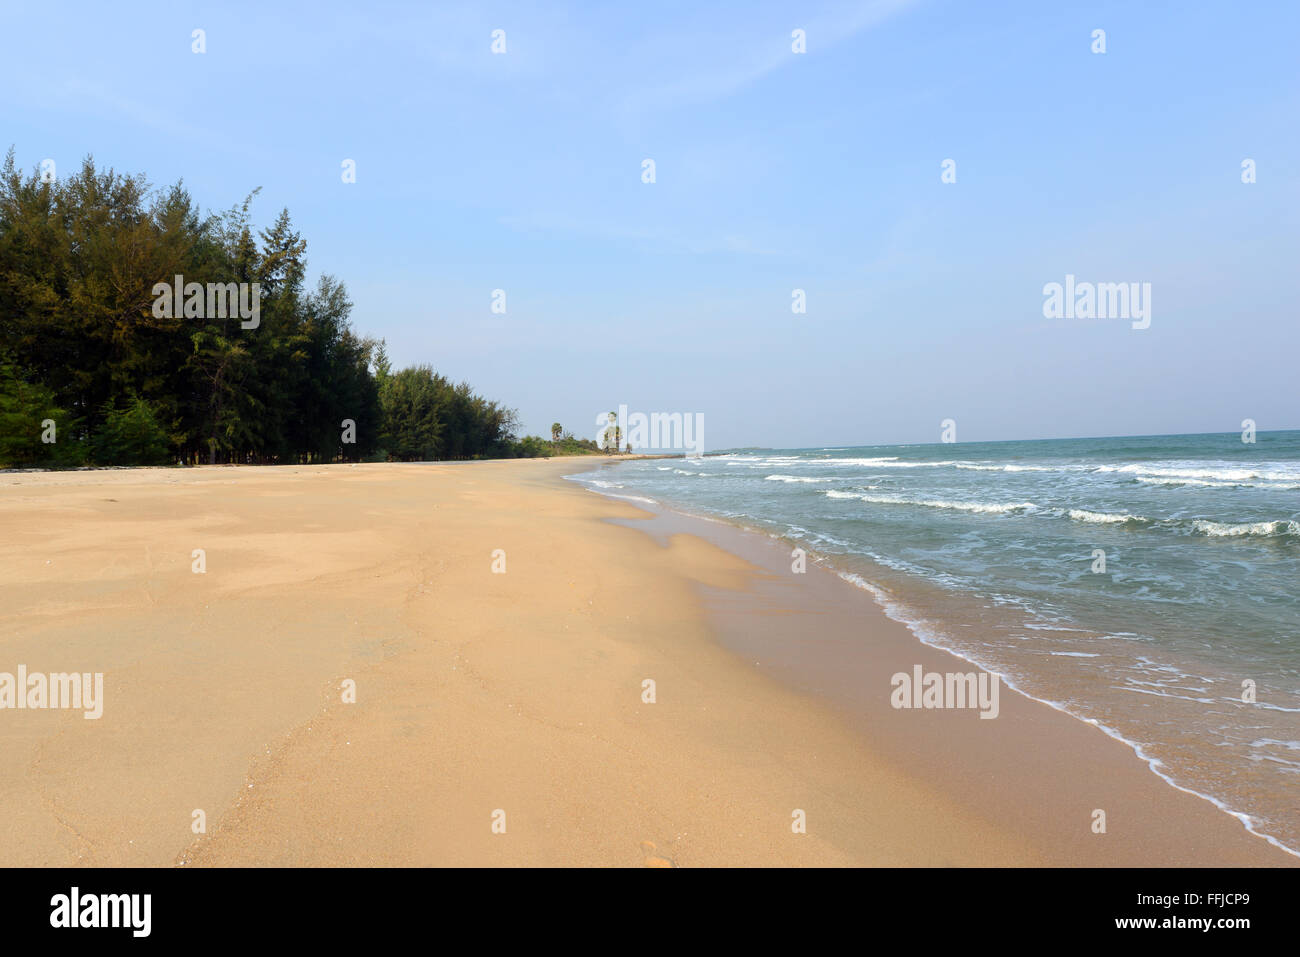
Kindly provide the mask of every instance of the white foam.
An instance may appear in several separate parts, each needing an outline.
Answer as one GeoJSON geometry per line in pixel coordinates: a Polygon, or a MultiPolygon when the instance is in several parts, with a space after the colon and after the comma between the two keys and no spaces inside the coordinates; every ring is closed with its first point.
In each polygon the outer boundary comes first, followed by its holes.
{"type": "Polygon", "coordinates": [[[601,493],[607,497],[638,502],[646,504],[657,505],[656,500],[639,496],[631,495],[621,495],[613,493],[601,493]]]}
{"type": "Polygon", "coordinates": [[[1203,697],[1194,697],[1174,694],[1166,692],[1122,686],[1112,686],[1115,690],[1126,691],[1130,692],[1193,702],[1203,704],[1213,704],[1215,699],[1203,697]]]}
{"type": "Polygon", "coordinates": [[[1073,520],[1091,523],[1108,524],[1119,524],[1129,522],[1146,522],[1150,520],[1137,516],[1126,513],[1112,513],[1096,512],[1080,509],[1070,509],[1067,514],[1073,520]]]}
{"type": "Polygon", "coordinates": [[[1283,483],[1269,480],[1249,481],[1210,480],[1190,478],[1179,478],[1160,476],[1136,475],[1135,480],[1141,483],[1158,486],[1220,488],[1224,489],[1247,488],[1281,491],[1300,490],[1300,484],[1292,483],[1283,483]]]}
{"type": "Polygon", "coordinates": [[[956,468],[965,470],[1011,472],[1053,472],[1063,470],[1067,467],[1057,466],[1031,466],[1011,464],[989,464],[955,463],[956,468]]]}
{"type": "Polygon", "coordinates": [[[1248,814],[1235,810],[1219,799],[1179,784],[1163,771],[1163,761],[1147,754],[1141,745],[1095,719],[1082,716],[1059,703],[1031,695],[1019,687],[1005,674],[988,667],[969,654],[952,648],[933,634],[925,623],[909,614],[887,593],[854,573],[838,572],[839,577],[869,592],[889,617],[905,625],[922,643],[948,652],[992,674],[997,674],[1003,684],[1025,697],[1048,706],[1096,728],[1112,738],[1131,748],[1153,773],[1171,787],[1205,800],[1223,812],[1237,819],[1248,832],[1290,855],[1300,858],[1300,852],[1277,839],[1256,829],[1254,819],[1248,814]]]}
{"type": "Polygon", "coordinates": [[[1197,520],[1192,523],[1196,530],[1210,537],[1270,536],[1287,535],[1300,535],[1300,522],[1292,521],[1274,521],[1234,524],[1221,523],[1204,520],[1197,520]]]}
{"type": "Polygon", "coordinates": [[[1000,514],[1037,509],[1036,505],[1030,502],[1014,503],[978,503],[941,500],[931,500],[911,499],[895,496],[862,494],[829,490],[823,493],[829,498],[844,499],[858,499],[869,503],[913,506],[953,510],[984,514],[1000,514]]]}
{"type": "Polygon", "coordinates": [[[1252,468],[1243,468],[1237,463],[1217,461],[1170,461],[1161,464],[1143,463],[1097,466],[1095,470],[1102,473],[1120,473],[1172,479],[1188,479],[1235,482],[1256,481],[1300,481],[1300,463],[1290,462],[1266,462],[1252,468]]]}

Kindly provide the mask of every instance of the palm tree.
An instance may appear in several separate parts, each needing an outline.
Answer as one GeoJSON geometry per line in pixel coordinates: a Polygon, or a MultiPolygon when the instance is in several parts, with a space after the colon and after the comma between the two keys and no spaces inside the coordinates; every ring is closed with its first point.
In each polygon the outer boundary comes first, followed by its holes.
{"type": "Polygon", "coordinates": [[[552,424],[551,429],[552,439],[553,443],[558,443],[561,437],[562,431],[562,426],[558,421],[552,424]]]}

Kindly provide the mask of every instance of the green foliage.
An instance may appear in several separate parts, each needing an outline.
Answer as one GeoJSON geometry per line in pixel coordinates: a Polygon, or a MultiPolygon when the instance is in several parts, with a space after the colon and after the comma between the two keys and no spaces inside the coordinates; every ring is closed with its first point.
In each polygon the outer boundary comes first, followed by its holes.
{"type": "Polygon", "coordinates": [[[91,439],[92,457],[99,464],[130,465],[160,465],[175,461],[167,433],[149,404],[139,397],[131,397],[122,409],[104,408],[104,420],[91,439]]]}
{"type": "Polygon", "coordinates": [[[283,210],[269,229],[256,231],[249,215],[255,192],[222,214],[203,214],[181,184],[155,191],[143,178],[99,169],[89,157],[77,173],[51,184],[16,170],[12,149],[0,170],[0,342],[7,348],[0,461],[57,463],[88,447],[96,462],[269,463],[485,457],[514,454],[516,413],[420,366],[393,372],[382,343],[358,336],[350,326],[351,301],[342,282],[324,275],[313,288],[307,284],[306,243],[283,210]],[[171,284],[178,274],[187,283],[259,283],[261,294],[257,328],[243,328],[240,315],[160,318],[153,314],[155,283],[171,284]],[[42,449],[31,444],[31,422],[51,417],[58,422],[59,443],[42,449]],[[343,441],[345,420],[354,424],[355,443],[343,441]]]}
{"type": "Polygon", "coordinates": [[[514,457],[542,457],[600,454],[607,454],[599,449],[595,441],[588,439],[576,439],[571,435],[566,434],[557,440],[548,441],[540,436],[527,436],[511,445],[509,454],[514,457]]]}
{"type": "Polygon", "coordinates": [[[553,443],[555,454],[562,455],[607,454],[599,448],[593,439],[577,439],[570,435],[565,435],[559,440],[553,443]]]}
{"type": "Polygon", "coordinates": [[[512,452],[515,457],[550,457],[554,452],[552,445],[542,438],[537,436],[527,436],[515,443],[512,452]]]}
{"type": "Polygon", "coordinates": [[[400,461],[432,460],[438,456],[442,435],[446,427],[446,392],[440,385],[441,377],[435,375],[430,367],[426,365],[405,369],[385,377],[380,389],[380,401],[384,426],[380,441],[391,458],[400,461]]]}
{"type": "Polygon", "coordinates": [[[44,386],[26,381],[12,362],[0,362],[0,467],[45,467],[76,464],[81,450],[76,440],[72,422],[67,412],[57,407],[53,392],[44,386]]]}
{"type": "Polygon", "coordinates": [[[388,371],[386,354],[381,353],[377,365],[378,394],[383,424],[379,442],[391,458],[403,461],[500,456],[510,456],[516,427],[516,413],[473,393],[468,383],[455,385],[425,364],[392,373],[388,371]]]}

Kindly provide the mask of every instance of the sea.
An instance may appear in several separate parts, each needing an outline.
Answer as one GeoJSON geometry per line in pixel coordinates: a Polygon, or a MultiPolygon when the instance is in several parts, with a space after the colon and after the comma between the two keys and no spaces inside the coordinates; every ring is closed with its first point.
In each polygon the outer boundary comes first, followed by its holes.
{"type": "Polygon", "coordinates": [[[907,624],[921,641],[956,653],[1028,695],[1090,723],[1128,744],[1166,782],[1210,800],[1262,838],[1300,855],[1300,431],[1258,433],[1247,443],[1240,433],[912,445],[733,450],[693,459],[638,459],[570,477],[597,491],[719,519],[781,539],[875,596],[890,616],[907,624]]]}

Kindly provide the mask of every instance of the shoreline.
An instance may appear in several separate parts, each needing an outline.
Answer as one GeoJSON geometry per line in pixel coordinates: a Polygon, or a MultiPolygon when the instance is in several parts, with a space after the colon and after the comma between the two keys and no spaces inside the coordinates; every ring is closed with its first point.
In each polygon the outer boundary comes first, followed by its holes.
{"type": "MultiPolygon", "coordinates": [[[[1027,702],[1047,708],[1081,726],[1094,729],[1125,748],[1162,785],[1205,802],[1252,837],[1289,859],[1277,861],[1277,866],[1300,866],[1300,851],[1291,848],[1272,835],[1256,830],[1249,814],[1234,809],[1216,797],[1179,784],[1158,768],[1159,760],[1146,755],[1140,743],[1132,741],[1097,720],[1078,715],[1058,703],[1030,694],[1006,675],[922,633],[917,622],[897,611],[898,599],[858,573],[838,567],[834,557],[778,533],[713,514],[690,511],[671,504],[633,494],[623,495],[579,484],[602,496],[644,503],[654,518],[645,523],[620,521],[626,527],[639,528],[657,538],[665,535],[663,528],[673,528],[677,533],[696,534],[744,557],[767,574],[790,579],[789,570],[790,557],[786,549],[793,546],[806,550],[809,575],[828,573],[853,589],[868,594],[881,614],[904,629],[917,644],[999,677],[1001,684],[1027,702]]],[[[738,652],[745,647],[744,636],[728,620],[726,603],[714,601],[710,610],[713,623],[722,634],[734,630],[738,652]]],[[[806,686],[816,670],[796,666],[790,668],[789,680],[796,686],[806,686]]],[[[840,705],[852,712],[859,710],[856,695],[841,695],[840,705]]],[[[807,611],[794,601],[782,612],[807,611]]],[[[603,467],[611,470],[617,462],[603,467]]],[[[785,590],[787,600],[793,592],[785,590]]]]}
{"type": "Polygon", "coordinates": [[[0,733],[16,759],[0,776],[0,794],[13,812],[0,827],[4,864],[164,865],[525,865],[723,866],[1293,864],[1212,806],[1167,786],[1117,742],[1020,695],[1004,695],[997,721],[967,713],[894,711],[883,694],[854,710],[871,669],[944,660],[851,583],[811,564],[801,606],[756,548],[731,553],[703,529],[651,535],[647,510],[563,479],[604,459],[589,457],[501,462],[126,471],[10,475],[0,487],[0,516],[14,532],[0,554],[11,617],[0,634],[0,665],[106,672],[105,718],[94,723],[52,712],[0,713],[0,733]],[[1106,795],[1072,796],[1052,776],[1060,764],[1117,770],[1106,795]],[[1110,807],[1109,835],[1061,836],[1050,820],[1084,807],[1110,807]],[[798,614],[819,614],[819,647],[789,625],[798,614]],[[207,544],[207,575],[191,575],[189,550],[207,544]],[[356,680],[356,704],[339,701],[341,679],[356,680]],[[497,546],[509,557],[505,575],[489,570],[497,546]],[[191,812],[206,809],[207,833],[191,832],[191,812]],[[794,810],[807,811],[807,834],[791,832],[794,810]],[[490,815],[504,808],[510,827],[494,834],[490,815]],[[657,680],[658,700],[643,701],[645,678],[657,680]]]}

